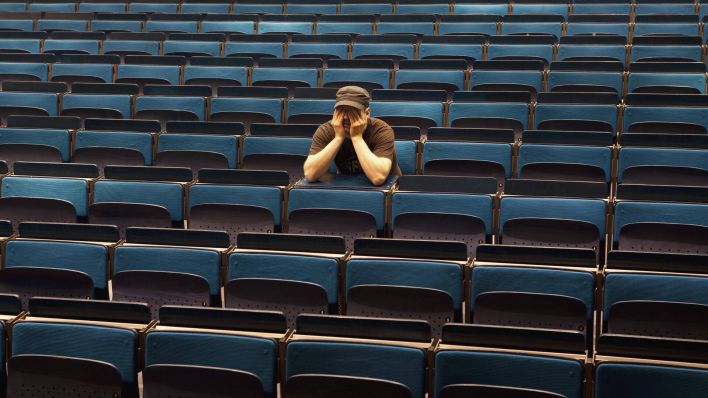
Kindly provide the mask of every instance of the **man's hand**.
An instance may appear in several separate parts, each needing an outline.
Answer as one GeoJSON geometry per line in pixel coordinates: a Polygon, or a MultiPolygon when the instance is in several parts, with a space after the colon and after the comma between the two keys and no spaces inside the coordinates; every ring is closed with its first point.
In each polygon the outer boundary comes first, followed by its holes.
{"type": "Polygon", "coordinates": [[[362,112],[354,112],[349,115],[351,125],[350,130],[350,138],[354,139],[363,137],[363,134],[366,129],[367,125],[367,119],[366,115],[362,112]]]}
{"type": "Polygon", "coordinates": [[[342,140],[346,137],[346,133],[343,122],[344,121],[343,112],[340,110],[335,110],[331,123],[335,133],[335,138],[342,140]]]}

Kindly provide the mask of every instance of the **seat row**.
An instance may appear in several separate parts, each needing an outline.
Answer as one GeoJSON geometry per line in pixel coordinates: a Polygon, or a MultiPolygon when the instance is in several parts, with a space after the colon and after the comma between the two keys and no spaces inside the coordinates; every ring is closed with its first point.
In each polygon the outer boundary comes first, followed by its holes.
{"type": "MultiPolygon", "coordinates": [[[[127,228],[134,226],[227,231],[233,241],[239,233],[251,231],[305,233],[344,236],[349,250],[357,238],[378,236],[385,237],[461,241],[468,247],[470,257],[474,257],[477,245],[496,242],[536,246],[586,248],[595,264],[604,258],[605,248],[620,243],[626,225],[645,223],[638,231],[652,237],[663,230],[656,223],[706,226],[706,206],[682,190],[688,185],[699,192],[705,184],[706,167],[703,153],[686,151],[624,149],[620,155],[621,176],[616,200],[608,201],[609,190],[598,161],[603,155],[606,163],[610,155],[608,148],[577,149],[567,156],[563,147],[529,145],[520,157],[524,164],[520,179],[501,180],[504,187],[500,189],[495,174],[504,173],[499,154],[490,153],[500,148],[492,144],[480,144],[471,150],[478,154],[473,160],[436,153],[427,154],[426,172],[452,175],[444,169],[476,166],[470,174],[486,177],[402,176],[396,187],[391,180],[379,188],[371,187],[365,177],[338,177],[330,184],[301,182],[292,187],[285,172],[237,170],[200,170],[198,183],[192,183],[190,170],[177,168],[106,166],[104,179],[98,179],[97,168],[87,165],[15,163],[15,174],[2,179],[2,218],[11,221],[15,229],[23,220],[73,223],[86,220],[90,223],[118,225],[123,237],[127,228]],[[595,177],[598,173],[602,180],[579,182],[573,174],[595,177]],[[573,155],[587,158],[585,163],[574,162],[573,155]],[[447,183],[460,185],[446,188],[447,183]],[[432,224],[433,219],[446,221],[432,224]]],[[[692,240],[685,244],[645,244],[660,251],[700,252],[692,240]]],[[[259,156],[274,164],[281,154],[259,156]]],[[[704,227],[696,227],[692,235],[701,236],[704,227]]]]}
{"type": "Polygon", "coordinates": [[[117,395],[133,398],[138,397],[138,378],[142,377],[144,398],[158,397],[164,394],[195,394],[207,392],[213,397],[228,397],[235,389],[244,397],[376,396],[398,398],[449,398],[466,394],[491,393],[505,396],[627,398],[652,397],[670,394],[679,387],[685,398],[699,398],[706,387],[708,373],[699,362],[680,362],[674,358],[657,360],[640,359],[629,355],[600,355],[588,362],[582,355],[540,350],[498,349],[476,341],[472,326],[449,325],[440,343],[433,344],[423,323],[399,320],[373,320],[319,316],[300,316],[294,335],[277,314],[178,307],[163,307],[164,319],[156,326],[142,318],[144,307],[136,305],[39,298],[34,300],[29,315],[6,316],[4,333],[9,335],[7,374],[8,396],[46,389],[80,391],[94,396],[117,395]],[[81,376],[87,372],[94,376],[89,380],[81,376]]]}
{"type": "Polygon", "coordinates": [[[544,1],[523,3],[502,1],[470,2],[436,2],[426,3],[410,1],[360,3],[345,1],[320,0],[317,4],[295,1],[274,1],[270,2],[228,1],[210,3],[190,2],[106,2],[65,2],[59,3],[31,2],[7,2],[0,5],[0,10],[8,12],[59,13],[125,13],[206,14],[365,14],[369,13],[385,15],[392,14],[418,14],[425,13],[442,15],[451,14],[494,14],[501,15],[509,13],[520,14],[554,14],[566,16],[574,14],[606,14],[645,15],[658,14],[703,15],[705,7],[701,7],[700,2],[681,2],[677,3],[663,2],[652,3],[621,1],[598,4],[588,1],[544,1]]]}
{"type": "MultiPolygon", "coordinates": [[[[383,119],[393,126],[416,126],[421,132],[404,134],[401,127],[400,139],[418,139],[432,128],[441,127],[501,129],[512,130],[516,140],[520,140],[522,131],[528,129],[601,132],[614,137],[619,130],[624,133],[649,132],[668,134],[706,134],[705,122],[708,112],[705,95],[653,94],[629,94],[620,105],[616,93],[541,93],[535,103],[529,93],[484,91],[456,92],[449,103],[445,91],[373,90],[372,116],[383,119]]],[[[164,132],[169,121],[242,122],[249,133],[251,124],[284,122],[299,124],[319,124],[330,120],[334,102],[333,95],[336,89],[325,89],[326,98],[307,96],[322,91],[296,90],[305,96],[285,100],[287,88],[221,87],[220,92],[228,96],[208,97],[201,96],[212,92],[210,87],[145,85],[146,95],[132,96],[128,94],[95,94],[94,85],[88,85],[87,93],[60,94],[22,91],[0,91],[0,109],[5,126],[11,115],[60,116],[80,117],[86,129],[86,119],[98,118],[158,120],[161,126],[150,125],[138,127],[140,132],[164,132]],[[193,94],[185,96],[173,95],[180,93],[193,94]],[[96,99],[101,99],[101,105],[97,107],[96,99]]],[[[81,121],[45,119],[30,119],[26,125],[19,122],[13,127],[33,127],[73,129],[82,127],[81,121]],[[45,120],[47,124],[32,124],[45,120]]],[[[479,71],[479,81],[486,79],[485,86],[504,85],[499,80],[510,73],[501,71],[479,71]]],[[[294,127],[290,135],[311,136],[314,132],[313,127],[294,127]]],[[[238,135],[241,131],[220,131],[214,124],[217,134],[238,135]]],[[[133,131],[130,120],[125,120],[123,129],[133,131]]],[[[277,68],[268,71],[278,74],[277,68]]],[[[18,88],[28,88],[27,83],[18,88]]],[[[81,92],[77,83],[75,91],[81,92]]]]}
{"type": "Polygon", "coordinates": [[[655,34],[668,34],[692,36],[702,36],[703,24],[698,16],[664,14],[636,16],[632,21],[627,15],[597,15],[577,14],[572,16],[553,14],[508,14],[504,12],[500,14],[491,13],[447,16],[429,14],[395,15],[360,14],[354,15],[291,15],[285,16],[266,14],[262,16],[246,14],[237,16],[210,14],[202,18],[199,14],[189,18],[159,14],[155,14],[149,19],[133,14],[112,15],[106,14],[96,16],[83,14],[48,14],[44,17],[34,19],[32,14],[5,14],[0,25],[5,30],[32,32],[74,31],[79,32],[126,32],[235,33],[250,34],[254,33],[329,34],[333,33],[361,35],[378,34],[415,34],[422,35],[477,34],[493,35],[502,34],[550,34],[558,38],[588,33],[611,34],[628,37],[655,34]]]}

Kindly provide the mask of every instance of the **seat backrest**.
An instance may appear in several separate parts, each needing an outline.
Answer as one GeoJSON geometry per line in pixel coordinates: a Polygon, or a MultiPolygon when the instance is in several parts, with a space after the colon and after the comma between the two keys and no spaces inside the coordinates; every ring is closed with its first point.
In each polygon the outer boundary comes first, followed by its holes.
{"type": "Polygon", "coordinates": [[[13,339],[11,345],[11,356],[28,354],[39,355],[54,355],[101,361],[115,366],[120,374],[124,387],[124,392],[130,396],[137,396],[137,332],[131,329],[83,324],[53,323],[43,322],[22,322],[13,326],[13,339]]]}
{"type": "Polygon", "coordinates": [[[173,221],[179,221],[183,219],[183,202],[184,198],[182,185],[178,183],[158,182],[149,182],[117,181],[114,180],[110,181],[101,181],[96,183],[94,187],[94,204],[110,202],[116,203],[129,203],[155,205],[162,206],[169,212],[170,216],[173,221]]]}
{"type": "MultiPolygon", "coordinates": [[[[146,336],[146,346],[145,357],[146,371],[145,375],[146,393],[152,393],[152,387],[156,381],[162,379],[156,367],[166,365],[186,365],[227,369],[243,371],[256,376],[265,397],[275,397],[276,389],[276,378],[277,348],[276,342],[271,339],[225,334],[185,332],[153,331],[146,336]],[[190,347],[185,350],[176,348],[186,344],[190,347]]],[[[172,373],[175,375],[181,375],[193,378],[200,373],[199,369],[183,369],[183,372],[172,373]]],[[[186,385],[205,380],[200,378],[191,383],[172,378],[171,383],[182,383],[186,385]]],[[[199,388],[201,393],[206,393],[205,388],[211,388],[203,385],[199,388]]]]}
{"type": "Polygon", "coordinates": [[[71,203],[74,207],[78,216],[83,217],[87,215],[88,197],[88,186],[86,181],[82,179],[58,178],[44,178],[12,176],[2,180],[2,197],[27,197],[51,199],[59,199],[71,203]]]}
{"type": "Polygon", "coordinates": [[[424,369],[425,359],[422,349],[392,345],[377,345],[367,344],[309,341],[292,341],[287,344],[286,350],[287,366],[285,372],[286,381],[300,374],[319,374],[364,377],[368,377],[401,383],[411,391],[411,396],[415,398],[422,398],[424,394],[424,369]]]}
{"type": "Polygon", "coordinates": [[[682,396],[689,398],[700,397],[706,387],[707,388],[708,375],[704,369],[683,367],[663,366],[654,366],[647,364],[617,363],[608,362],[598,365],[596,373],[596,398],[620,398],[659,397],[674,393],[680,388],[682,396]]]}

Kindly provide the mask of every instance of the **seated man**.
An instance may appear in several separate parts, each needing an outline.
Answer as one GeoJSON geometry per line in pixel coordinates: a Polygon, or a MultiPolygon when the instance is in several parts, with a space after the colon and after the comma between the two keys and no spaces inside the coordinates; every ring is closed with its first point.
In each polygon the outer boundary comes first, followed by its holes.
{"type": "Polygon", "coordinates": [[[317,181],[328,172],[331,162],[334,160],[340,174],[355,174],[363,172],[373,185],[382,185],[390,175],[401,175],[396,159],[393,129],[382,120],[370,117],[370,96],[365,89],[354,86],[347,86],[337,90],[335,107],[332,120],[320,126],[314,134],[309,155],[304,164],[304,174],[307,181],[312,182],[317,181]]]}

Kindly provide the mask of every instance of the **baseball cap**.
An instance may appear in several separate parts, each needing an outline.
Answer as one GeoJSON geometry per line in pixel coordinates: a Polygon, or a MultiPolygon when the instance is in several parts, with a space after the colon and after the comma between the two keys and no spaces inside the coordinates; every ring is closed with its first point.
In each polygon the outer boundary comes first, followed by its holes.
{"type": "Polygon", "coordinates": [[[335,108],[342,106],[350,106],[364,111],[369,105],[371,99],[366,89],[356,86],[344,86],[337,91],[336,96],[335,108]]]}

